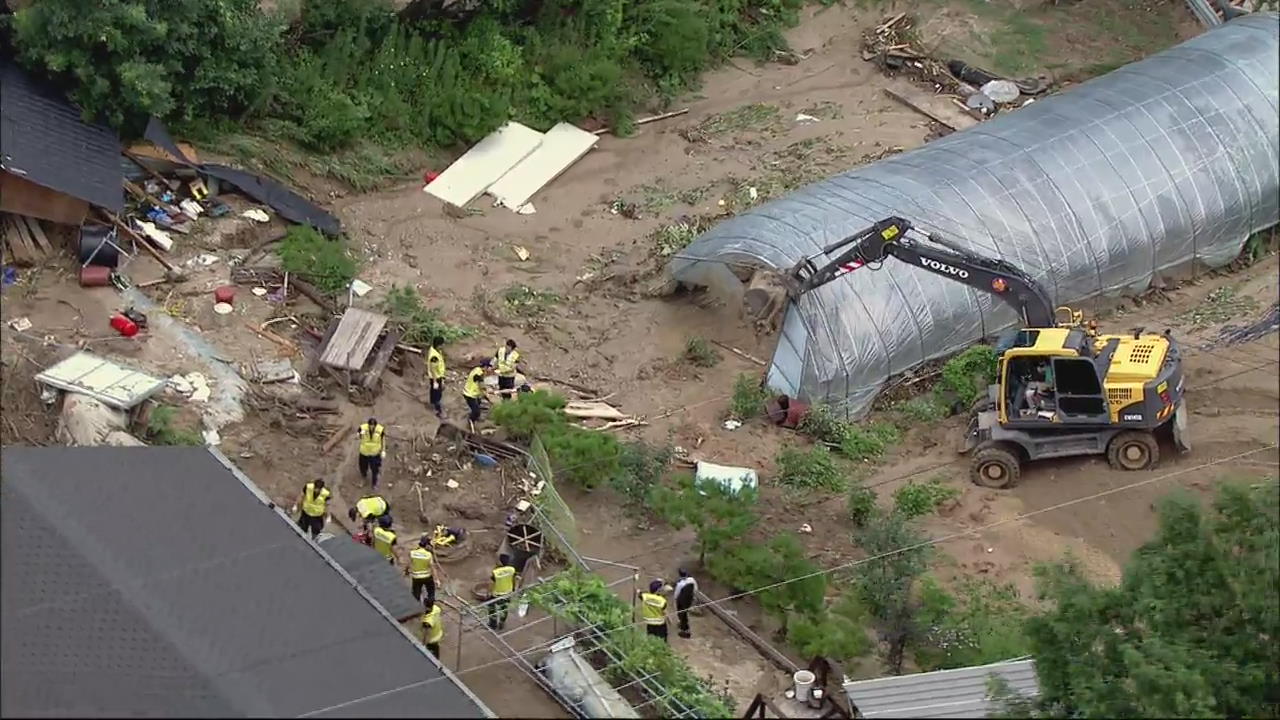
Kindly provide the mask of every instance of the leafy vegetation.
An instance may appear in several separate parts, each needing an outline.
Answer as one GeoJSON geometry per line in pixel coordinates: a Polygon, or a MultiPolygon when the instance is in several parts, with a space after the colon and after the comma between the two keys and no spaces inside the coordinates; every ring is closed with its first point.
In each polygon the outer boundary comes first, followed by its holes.
{"type": "Polygon", "coordinates": [[[730,415],[739,420],[744,421],[764,414],[771,393],[763,384],[758,376],[748,373],[741,373],[735,380],[730,401],[730,415]]]}
{"type": "Polygon", "coordinates": [[[687,247],[704,231],[709,228],[709,221],[704,218],[683,218],[675,222],[661,226],[651,235],[658,257],[668,257],[678,254],[687,247]]]}
{"type": "Polygon", "coordinates": [[[943,367],[938,388],[954,395],[958,404],[966,409],[986,394],[988,386],[994,382],[997,376],[998,356],[994,348],[984,345],[974,345],[947,361],[943,367]]]}
{"type": "Polygon", "coordinates": [[[920,639],[921,626],[918,621],[921,605],[916,583],[927,570],[931,553],[922,536],[899,513],[873,513],[857,536],[857,541],[868,554],[870,561],[861,566],[855,577],[855,585],[862,601],[871,617],[886,651],[885,661],[894,674],[901,674],[906,650],[920,639]]]}
{"type": "Polygon", "coordinates": [[[1073,717],[1274,717],[1280,691],[1280,645],[1272,641],[1280,622],[1280,567],[1275,550],[1280,544],[1280,488],[1273,477],[1253,486],[1223,483],[1210,511],[1202,508],[1195,498],[1181,493],[1163,500],[1157,536],[1134,552],[1118,587],[1096,587],[1071,563],[1042,569],[1039,579],[1042,598],[1051,602],[1054,609],[1027,621],[1044,705],[1060,708],[1073,717]]]}
{"type": "Polygon", "coordinates": [[[162,4],[141,0],[104,0],[87,9],[79,0],[43,0],[16,11],[12,25],[21,63],[64,84],[87,113],[136,134],[151,115],[208,136],[251,135],[289,141],[325,155],[369,142],[386,147],[443,146],[476,141],[511,118],[545,130],[558,121],[606,118],[620,134],[629,131],[631,108],[655,95],[667,97],[692,86],[702,72],[737,53],[765,59],[786,46],[781,31],[795,23],[802,0],[589,0],[579,2],[519,0],[475,4],[465,9],[417,1],[397,15],[385,0],[303,0],[296,18],[260,10],[256,0],[179,0],[162,4]]]}
{"type": "Polygon", "coordinates": [[[201,432],[197,429],[184,428],[175,426],[176,407],[166,405],[158,405],[151,412],[148,418],[146,432],[146,438],[152,445],[175,446],[202,446],[206,444],[201,432]]]}
{"type": "Polygon", "coordinates": [[[687,341],[682,357],[685,361],[697,367],[707,368],[714,367],[722,360],[721,354],[707,341],[703,338],[694,336],[687,341]]]}
{"type": "Polygon", "coordinates": [[[873,490],[861,484],[854,484],[849,490],[846,507],[850,521],[856,526],[862,526],[877,512],[877,496],[873,490]]]}
{"type": "Polygon", "coordinates": [[[530,603],[581,628],[595,628],[593,637],[613,655],[622,658],[621,662],[605,664],[601,669],[607,681],[615,685],[631,682],[635,677],[650,678],[668,694],[657,699],[656,707],[662,716],[674,717],[685,712],[684,708],[692,709],[697,717],[734,717],[733,708],[723,698],[708,687],[666,643],[648,635],[632,622],[632,608],[604,584],[600,578],[574,568],[561,573],[525,592],[530,603]]]}
{"type": "Polygon", "coordinates": [[[1180,321],[1191,325],[1194,330],[1238,319],[1256,309],[1258,301],[1248,295],[1238,294],[1238,289],[1230,286],[1222,286],[1211,291],[1202,302],[1192,309],[1179,316],[1180,321]]]}
{"type": "Polygon", "coordinates": [[[852,423],[840,418],[829,405],[817,405],[810,409],[799,426],[800,431],[836,449],[842,455],[853,460],[869,460],[881,456],[887,448],[898,440],[900,435],[896,427],[887,422],[852,423]]]}
{"type": "Polygon", "coordinates": [[[809,490],[824,490],[838,492],[844,490],[848,483],[846,474],[826,447],[820,445],[804,450],[788,446],[781,450],[775,459],[777,467],[777,480],[779,484],[793,488],[809,490]]]}
{"type": "Polygon", "coordinates": [[[788,623],[788,639],[797,652],[802,657],[822,656],[837,661],[845,661],[865,655],[870,650],[871,642],[866,629],[870,620],[856,593],[845,591],[830,607],[827,613],[816,616],[802,615],[788,623]]]}
{"type": "Polygon", "coordinates": [[[757,497],[756,490],[743,487],[736,492],[731,492],[718,483],[698,483],[692,475],[680,477],[675,487],[657,486],[650,493],[649,504],[654,513],[677,530],[692,526],[696,531],[700,562],[705,565],[707,556],[744,537],[759,522],[754,507],[757,497]]]}
{"type": "Polygon", "coordinates": [[[639,441],[622,444],[619,473],[611,480],[610,486],[622,495],[634,507],[640,507],[644,505],[653,491],[665,477],[674,454],[674,448],[670,445],[655,446],[639,441]]]}
{"type": "Polygon", "coordinates": [[[468,337],[474,333],[470,328],[452,325],[444,321],[436,309],[426,307],[419,292],[412,286],[396,286],[392,285],[380,306],[391,322],[399,325],[405,329],[401,342],[422,347],[428,346],[434,337],[442,337],[447,344],[468,337]]]}
{"type": "Polygon", "coordinates": [[[562,298],[554,292],[538,290],[522,284],[518,284],[506,288],[503,293],[503,302],[508,311],[515,315],[528,318],[537,318],[546,314],[562,298]]]}
{"type": "Polygon", "coordinates": [[[358,265],[342,239],[330,239],[308,226],[293,225],[288,229],[279,249],[282,267],[285,271],[297,275],[313,284],[321,291],[331,295],[345,292],[356,275],[358,265]]]}
{"type": "Polygon", "coordinates": [[[1025,622],[1030,615],[1030,609],[1021,603],[1015,588],[1010,585],[999,585],[982,579],[965,579],[960,582],[954,595],[946,591],[932,577],[925,577],[920,584],[920,624],[922,632],[913,649],[913,658],[923,671],[976,666],[1030,655],[1030,642],[1025,630],[1025,622]]]}
{"type": "Polygon", "coordinates": [[[900,415],[904,425],[926,424],[940,420],[948,416],[950,409],[947,404],[936,391],[931,391],[896,404],[893,409],[900,415]]]}
{"type": "Polygon", "coordinates": [[[897,489],[893,494],[895,512],[909,519],[920,517],[932,513],[942,504],[958,496],[960,492],[937,477],[924,482],[909,481],[897,489]]]}

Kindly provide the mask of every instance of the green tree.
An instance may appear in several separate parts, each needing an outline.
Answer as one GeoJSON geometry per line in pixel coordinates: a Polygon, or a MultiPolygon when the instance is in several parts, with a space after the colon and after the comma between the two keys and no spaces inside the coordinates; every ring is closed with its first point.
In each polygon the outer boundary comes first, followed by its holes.
{"type": "Polygon", "coordinates": [[[729,543],[740,540],[756,525],[758,518],[754,508],[757,495],[753,488],[741,488],[735,494],[717,483],[697,483],[691,475],[680,478],[677,487],[656,486],[650,494],[649,503],[653,512],[677,530],[690,526],[696,529],[701,563],[705,565],[707,554],[716,552],[729,543]]]}
{"type": "Polygon", "coordinates": [[[17,11],[13,19],[14,43],[23,66],[61,82],[88,118],[103,118],[115,127],[137,132],[144,126],[148,115],[189,121],[197,118],[234,116],[248,110],[269,93],[277,67],[283,24],[259,11],[256,0],[95,0],[42,0],[17,11]]]}
{"type": "Polygon", "coordinates": [[[864,605],[875,621],[876,628],[887,649],[886,662],[894,674],[901,674],[906,648],[920,636],[921,628],[918,619],[920,601],[915,591],[918,578],[928,569],[930,552],[921,535],[899,513],[877,513],[868,519],[857,540],[871,559],[857,568],[855,582],[864,605]]]}
{"type": "Polygon", "coordinates": [[[1167,498],[1160,506],[1160,526],[1155,538],[1135,552],[1118,588],[1093,586],[1073,564],[1041,569],[1041,593],[1055,605],[1053,610],[1028,621],[1043,700],[1080,717],[1277,717],[1280,706],[1280,599],[1280,494],[1274,480],[1251,488],[1224,484],[1209,512],[1185,494],[1167,498]]]}

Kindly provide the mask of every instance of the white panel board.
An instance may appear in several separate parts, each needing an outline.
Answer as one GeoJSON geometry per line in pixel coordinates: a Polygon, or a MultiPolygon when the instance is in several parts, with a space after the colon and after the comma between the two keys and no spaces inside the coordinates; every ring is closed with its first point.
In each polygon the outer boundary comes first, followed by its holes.
{"type": "Polygon", "coordinates": [[[424,188],[425,192],[455,207],[464,207],[477,197],[516,165],[533,153],[543,141],[543,134],[518,123],[508,122],[501,128],[480,141],[424,188]]]}
{"type": "Polygon", "coordinates": [[[568,123],[559,123],[546,133],[537,149],[511,169],[488,188],[488,192],[502,205],[515,211],[528,202],[530,198],[588,152],[599,141],[597,136],[568,123]]]}
{"type": "Polygon", "coordinates": [[[117,409],[129,410],[164,387],[165,380],[125,367],[87,352],[82,351],[52,366],[35,376],[37,382],[64,390],[89,396],[117,409]]]}

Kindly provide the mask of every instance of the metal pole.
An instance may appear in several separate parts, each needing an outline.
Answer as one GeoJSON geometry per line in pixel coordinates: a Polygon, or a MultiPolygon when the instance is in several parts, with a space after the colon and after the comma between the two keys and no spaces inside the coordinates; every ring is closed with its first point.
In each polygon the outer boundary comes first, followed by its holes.
{"type": "Polygon", "coordinates": [[[455,666],[460,672],[462,669],[463,634],[463,626],[466,620],[464,613],[460,611],[458,614],[457,631],[457,635],[456,662],[455,666]]]}

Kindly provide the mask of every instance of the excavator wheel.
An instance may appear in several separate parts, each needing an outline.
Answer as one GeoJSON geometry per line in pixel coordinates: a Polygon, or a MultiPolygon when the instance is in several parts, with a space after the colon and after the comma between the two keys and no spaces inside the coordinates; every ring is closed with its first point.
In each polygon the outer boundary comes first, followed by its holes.
{"type": "Polygon", "coordinates": [[[1017,483],[1020,476],[1021,462],[1016,452],[998,444],[991,444],[978,448],[972,458],[970,466],[971,481],[980,486],[997,489],[1007,488],[1017,483]]]}
{"type": "Polygon", "coordinates": [[[1159,459],[1159,446],[1153,434],[1146,431],[1126,431],[1116,435],[1109,444],[1107,450],[1107,458],[1110,465],[1116,469],[1130,471],[1144,470],[1154,467],[1159,459]]]}

